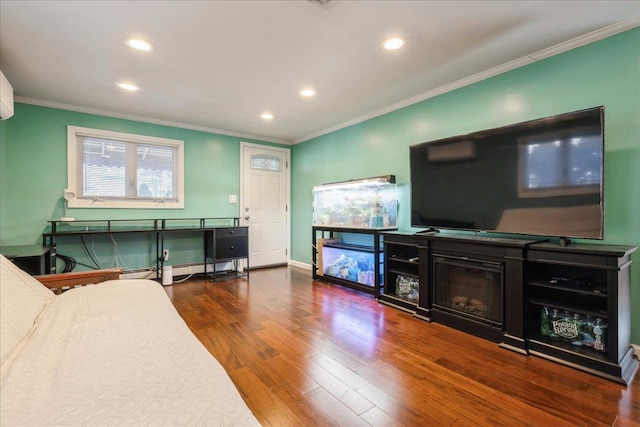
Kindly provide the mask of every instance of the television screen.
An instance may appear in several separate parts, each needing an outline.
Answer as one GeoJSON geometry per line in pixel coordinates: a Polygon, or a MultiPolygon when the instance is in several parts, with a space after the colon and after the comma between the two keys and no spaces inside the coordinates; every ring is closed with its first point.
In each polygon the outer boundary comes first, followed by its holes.
{"type": "Polygon", "coordinates": [[[598,107],[590,109],[416,145],[410,146],[411,216],[412,227],[437,229],[444,228],[549,236],[603,239],[604,121],[604,108],[598,107]]]}

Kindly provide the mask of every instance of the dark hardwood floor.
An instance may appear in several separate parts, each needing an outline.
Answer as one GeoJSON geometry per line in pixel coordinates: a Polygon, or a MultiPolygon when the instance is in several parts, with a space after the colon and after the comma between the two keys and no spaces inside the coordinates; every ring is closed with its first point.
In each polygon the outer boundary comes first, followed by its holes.
{"type": "Polygon", "coordinates": [[[638,378],[628,387],[536,357],[528,357],[500,348],[495,344],[435,323],[426,322],[396,309],[380,304],[371,296],[338,286],[312,280],[309,270],[282,267],[252,271],[248,282],[244,279],[216,282],[199,278],[165,288],[172,301],[193,332],[225,368],[256,417],[264,426],[469,426],[490,425],[521,426],[640,426],[640,382],[638,378]]]}

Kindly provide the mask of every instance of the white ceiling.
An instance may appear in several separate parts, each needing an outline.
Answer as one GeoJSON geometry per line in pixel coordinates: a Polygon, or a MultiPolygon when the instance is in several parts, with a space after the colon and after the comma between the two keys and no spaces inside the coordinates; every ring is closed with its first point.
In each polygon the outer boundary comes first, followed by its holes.
{"type": "Polygon", "coordinates": [[[0,67],[13,86],[18,101],[287,143],[295,143],[577,46],[640,25],[640,1],[358,1],[332,0],[325,4],[302,0],[268,1],[1,1],[0,6],[0,67]],[[134,51],[123,44],[128,36],[140,36],[151,41],[155,48],[150,54],[134,51]],[[381,48],[382,39],[390,35],[401,35],[408,41],[403,49],[389,53],[381,48]],[[122,80],[129,80],[142,87],[138,93],[125,93],[114,84],[122,80]],[[305,86],[313,86],[318,94],[312,99],[302,99],[297,92],[305,86]],[[276,116],[271,122],[265,122],[258,116],[267,109],[276,116]]]}

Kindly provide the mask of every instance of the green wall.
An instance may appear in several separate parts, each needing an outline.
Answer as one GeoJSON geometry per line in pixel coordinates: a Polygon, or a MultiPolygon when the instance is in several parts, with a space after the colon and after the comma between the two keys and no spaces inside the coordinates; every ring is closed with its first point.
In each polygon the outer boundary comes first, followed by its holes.
{"type": "MultiPolygon", "coordinates": [[[[602,105],[605,109],[605,243],[640,246],[640,28],[631,30],[454,91],[296,145],[292,150],[292,259],[311,264],[312,187],[321,183],[395,173],[399,187],[399,206],[398,225],[401,230],[409,230],[409,145],[602,105]]],[[[640,344],[640,251],[636,251],[632,268],[632,342],[640,344]]]]}
{"type": "MultiPolygon", "coordinates": [[[[275,145],[267,142],[126,120],[25,104],[15,103],[15,116],[0,123],[0,245],[18,245],[39,243],[49,220],[57,219],[64,215],[62,193],[67,184],[66,162],[67,125],[93,128],[181,140],[185,141],[185,209],[68,209],[68,215],[78,219],[196,218],[201,217],[238,217],[240,205],[228,203],[228,194],[240,194],[240,141],[275,145]]],[[[135,269],[156,265],[149,257],[149,241],[141,241],[139,245],[119,245],[127,267],[135,269]]],[[[99,256],[105,260],[103,267],[113,266],[113,248],[110,242],[94,238],[92,242],[99,256]]],[[[188,249],[194,245],[187,242],[178,242],[171,250],[177,256],[170,259],[173,263],[194,262],[194,257],[188,249]]],[[[63,239],[59,241],[59,251],[90,264],[82,248],[63,239]]],[[[120,235],[119,241],[128,238],[120,235]]]]}

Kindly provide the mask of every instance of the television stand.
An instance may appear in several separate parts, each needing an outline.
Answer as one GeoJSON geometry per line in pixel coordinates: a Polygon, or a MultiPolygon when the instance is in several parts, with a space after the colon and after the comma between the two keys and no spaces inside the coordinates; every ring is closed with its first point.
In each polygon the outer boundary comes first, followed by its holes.
{"type": "Polygon", "coordinates": [[[427,229],[413,233],[416,235],[432,235],[436,234],[440,232],[440,230],[433,228],[427,228],[427,229]]]}
{"type": "Polygon", "coordinates": [[[640,365],[631,345],[631,255],[638,247],[573,242],[567,247],[543,239],[440,234],[430,235],[394,232],[384,234],[384,286],[378,301],[412,313],[419,318],[436,322],[498,343],[503,348],[527,355],[534,355],[626,385],[630,385],[640,365]]]}

